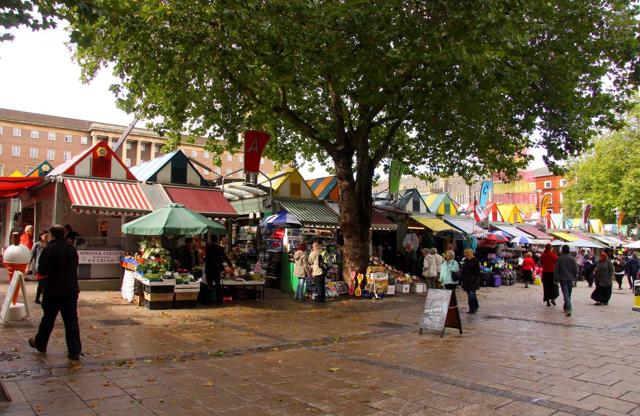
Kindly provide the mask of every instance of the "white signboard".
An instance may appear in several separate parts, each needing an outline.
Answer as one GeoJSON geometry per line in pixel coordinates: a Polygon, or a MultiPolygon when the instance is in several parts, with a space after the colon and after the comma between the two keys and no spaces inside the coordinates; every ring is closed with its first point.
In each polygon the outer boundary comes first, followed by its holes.
{"type": "Polygon", "coordinates": [[[79,250],[78,252],[80,264],[119,264],[123,255],[124,255],[124,251],[110,250],[79,250]]]}

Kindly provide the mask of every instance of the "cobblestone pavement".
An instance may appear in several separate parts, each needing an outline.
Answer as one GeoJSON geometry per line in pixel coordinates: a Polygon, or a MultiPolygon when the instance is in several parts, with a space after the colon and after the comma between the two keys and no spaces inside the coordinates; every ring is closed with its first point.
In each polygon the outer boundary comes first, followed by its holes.
{"type": "MultiPolygon", "coordinates": [[[[449,329],[444,336],[417,333],[417,321],[425,296],[411,295],[389,297],[381,301],[346,299],[320,306],[296,303],[280,292],[268,290],[265,301],[240,301],[217,308],[152,311],[124,303],[117,292],[82,292],[79,305],[84,358],[74,366],[66,358],[62,322],[58,322],[46,356],[27,347],[27,339],[34,334],[41,312],[34,304],[32,322],[16,322],[0,330],[0,378],[13,401],[0,403],[0,415],[42,415],[380,415],[640,415],[640,313],[631,311],[632,297],[630,290],[615,291],[610,306],[594,307],[589,300],[590,291],[582,281],[574,291],[574,316],[566,317],[559,306],[545,307],[540,287],[483,288],[479,291],[480,309],[478,315],[466,315],[466,297],[459,292],[464,333],[449,329]]],[[[32,300],[36,284],[28,283],[29,296],[32,300]]],[[[7,284],[1,284],[0,293],[6,293],[7,284]]]]}

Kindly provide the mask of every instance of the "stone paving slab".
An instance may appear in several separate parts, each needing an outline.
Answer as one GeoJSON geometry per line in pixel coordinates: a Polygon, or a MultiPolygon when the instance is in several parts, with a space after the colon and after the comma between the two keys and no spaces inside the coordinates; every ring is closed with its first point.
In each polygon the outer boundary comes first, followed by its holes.
{"type": "MultiPolygon", "coordinates": [[[[117,292],[82,292],[79,309],[84,358],[75,366],[66,359],[62,322],[58,322],[46,356],[33,351],[25,344],[36,328],[42,311],[34,305],[32,322],[15,322],[0,331],[0,378],[13,401],[0,404],[0,414],[13,416],[26,414],[155,415],[208,415],[472,415],[640,415],[640,356],[635,353],[640,345],[640,314],[631,310],[632,298],[630,291],[615,292],[610,305],[604,309],[590,305],[589,290],[582,282],[574,292],[574,316],[567,317],[557,308],[544,306],[540,287],[482,288],[479,292],[481,308],[477,315],[465,315],[466,296],[459,292],[464,334],[448,329],[444,337],[417,333],[417,321],[425,297],[416,295],[389,297],[381,301],[346,299],[319,305],[295,303],[289,296],[268,289],[265,302],[241,301],[221,307],[152,311],[124,303],[117,292]]],[[[28,295],[33,298],[35,284],[27,283],[28,295]]],[[[0,293],[6,292],[6,284],[0,284],[0,293]]]]}

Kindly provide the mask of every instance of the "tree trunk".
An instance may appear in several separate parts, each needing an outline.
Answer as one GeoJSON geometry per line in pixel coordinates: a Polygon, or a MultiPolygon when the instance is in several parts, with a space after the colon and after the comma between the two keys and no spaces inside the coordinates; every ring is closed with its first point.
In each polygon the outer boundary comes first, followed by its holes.
{"type": "Polygon", "coordinates": [[[340,221],[341,229],[344,239],[343,262],[343,278],[348,279],[351,272],[355,271],[364,273],[368,265],[369,255],[370,229],[371,225],[372,186],[373,170],[369,169],[370,161],[367,154],[366,158],[358,157],[357,176],[354,181],[352,165],[352,159],[344,157],[336,161],[336,171],[341,198],[340,203],[341,216],[340,221]]]}

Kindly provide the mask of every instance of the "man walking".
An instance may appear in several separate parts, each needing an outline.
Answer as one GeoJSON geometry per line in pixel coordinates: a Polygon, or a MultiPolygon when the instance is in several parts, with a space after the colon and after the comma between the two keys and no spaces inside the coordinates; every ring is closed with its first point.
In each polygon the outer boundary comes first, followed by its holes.
{"type": "Polygon", "coordinates": [[[321,252],[321,248],[319,243],[315,242],[312,246],[312,251],[307,259],[312,270],[312,274],[316,293],[315,301],[320,303],[325,302],[325,286],[324,263],[321,252]]]}
{"type": "Polygon", "coordinates": [[[48,342],[59,311],[61,313],[65,329],[65,335],[69,360],[79,360],[81,349],[81,344],[77,313],[77,304],[79,291],[77,271],[78,267],[78,254],[75,247],[65,239],[65,228],[61,225],[56,225],[50,228],[51,240],[41,253],[38,264],[38,273],[42,276],[43,292],[42,306],[43,316],[36,336],[28,340],[30,346],[42,353],[46,353],[48,342]]]}
{"type": "MultiPolygon", "coordinates": [[[[206,247],[205,262],[205,270],[206,280],[209,291],[212,290],[215,282],[216,298],[216,303],[220,305],[223,301],[224,296],[223,289],[221,285],[221,275],[224,270],[224,263],[226,263],[228,267],[232,268],[232,264],[225,252],[223,247],[218,242],[218,237],[212,234],[210,239],[211,243],[206,247]]],[[[209,303],[209,297],[206,298],[205,303],[209,303]]]]}
{"type": "Polygon", "coordinates": [[[570,250],[569,246],[565,244],[562,247],[560,256],[555,264],[554,273],[554,280],[560,284],[564,299],[564,305],[563,309],[567,316],[571,316],[572,312],[571,295],[573,286],[573,282],[577,279],[578,273],[578,266],[574,258],[570,254],[570,250]]]}

